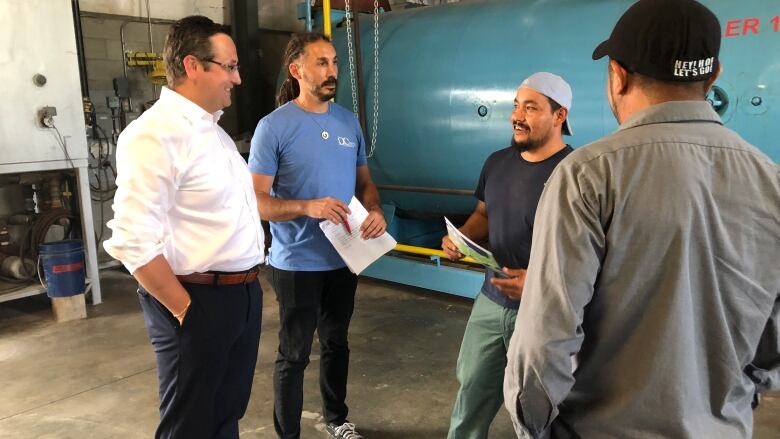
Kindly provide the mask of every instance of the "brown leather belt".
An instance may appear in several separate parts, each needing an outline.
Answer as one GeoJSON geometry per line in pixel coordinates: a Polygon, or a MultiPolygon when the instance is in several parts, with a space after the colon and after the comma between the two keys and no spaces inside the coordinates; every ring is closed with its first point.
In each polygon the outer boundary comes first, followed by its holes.
{"type": "Polygon", "coordinates": [[[211,285],[231,285],[248,284],[253,282],[258,278],[259,268],[254,268],[244,272],[231,272],[223,273],[217,272],[195,273],[184,275],[176,275],[181,283],[185,283],[211,285]]]}

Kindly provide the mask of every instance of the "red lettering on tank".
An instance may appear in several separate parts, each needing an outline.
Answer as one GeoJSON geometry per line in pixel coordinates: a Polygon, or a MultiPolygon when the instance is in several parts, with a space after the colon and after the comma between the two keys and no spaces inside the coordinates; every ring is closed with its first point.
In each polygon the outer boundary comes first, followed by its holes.
{"type": "Polygon", "coordinates": [[[739,32],[740,25],[742,21],[741,19],[736,19],[732,20],[729,20],[726,25],[725,37],[735,37],[740,35],[739,32]]]}
{"type": "Polygon", "coordinates": [[[742,31],[742,35],[746,35],[749,29],[754,35],[759,33],[758,27],[761,21],[757,18],[749,18],[744,20],[742,31]]]}
{"type": "Polygon", "coordinates": [[[771,21],[773,25],[773,31],[776,32],[780,31],[780,16],[775,16],[771,21]]]}

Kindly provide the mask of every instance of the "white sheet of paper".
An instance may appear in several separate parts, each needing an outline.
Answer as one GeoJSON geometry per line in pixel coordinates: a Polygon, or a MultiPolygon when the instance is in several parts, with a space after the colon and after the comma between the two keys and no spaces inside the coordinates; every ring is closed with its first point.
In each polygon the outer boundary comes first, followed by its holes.
{"type": "Polygon", "coordinates": [[[348,206],[351,212],[348,218],[351,233],[348,233],[343,224],[335,224],[329,221],[323,221],[319,224],[325,235],[353,273],[359,274],[373,262],[395,247],[397,243],[393,237],[386,232],[376,238],[364,240],[361,236],[360,227],[369,214],[360,201],[353,197],[348,206]]]}

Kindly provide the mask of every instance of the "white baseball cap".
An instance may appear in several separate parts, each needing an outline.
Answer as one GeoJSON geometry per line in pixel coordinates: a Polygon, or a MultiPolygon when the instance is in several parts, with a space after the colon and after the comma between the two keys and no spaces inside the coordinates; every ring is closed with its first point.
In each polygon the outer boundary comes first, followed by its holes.
{"type": "MultiPolygon", "coordinates": [[[[560,76],[547,72],[537,72],[525,79],[518,88],[525,87],[536,91],[548,97],[556,102],[563,107],[570,111],[572,104],[572,93],[570,85],[560,76]]],[[[563,134],[571,136],[573,133],[568,117],[563,123],[562,130],[563,134]]]]}

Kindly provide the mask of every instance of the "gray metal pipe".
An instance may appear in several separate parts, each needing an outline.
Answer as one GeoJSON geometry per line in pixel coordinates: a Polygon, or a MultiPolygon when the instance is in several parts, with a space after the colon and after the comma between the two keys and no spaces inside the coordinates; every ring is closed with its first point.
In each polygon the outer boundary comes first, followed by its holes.
{"type": "Polygon", "coordinates": [[[312,21],[311,8],[311,4],[310,0],[305,0],[306,9],[305,7],[306,15],[306,32],[311,32],[312,30],[312,21]]]}
{"type": "Polygon", "coordinates": [[[410,186],[388,185],[377,185],[377,189],[381,190],[403,192],[409,192],[426,193],[450,195],[463,196],[474,196],[474,190],[453,189],[426,187],[410,186]]]}
{"type": "MultiPolygon", "coordinates": [[[[149,51],[153,53],[154,51],[153,43],[152,28],[151,17],[150,4],[149,0],[146,0],[147,17],[148,27],[149,51]]],[[[152,92],[152,99],[154,99],[156,94],[156,87],[152,82],[151,86],[152,92]]]]}
{"type": "Polygon", "coordinates": [[[148,27],[148,32],[149,46],[150,52],[154,52],[153,44],[152,27],[151,17],[150,4],[149,0],[146,0],[147,17],[148,27]]]}
{"type": "MultiPolygon", "coordinates": [[[[171,24],[175,21],[169,20],[151,19],[151,17],[147,17],[147,19],[137,18],[129,18],[120,25],[120,42],[122,54],[123,72],[124,79],[127,79],[127,65],[125,41],[124,33],[126,24],[137,23],[147,24],[149,27],[149,37],[150,51],[153,52],[151,30],[151,24],[171,24]]],[[[129,111],[133,112],[132,98],[128,97],[129,111]]],[[[153,90],[153,95],[157,92],[153,90]]]]}
{"type": "Polygon", "coordinates": [[[74,28],[76,39],[77,52],[79,67],[82,96],[89,98],[89,92],[85,53],[80,11],[80,7],[79,0],[72,0],[72,9],[74,24],[74,28]]]}

